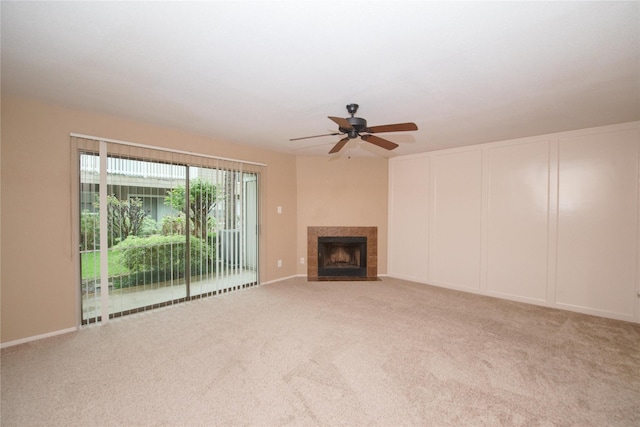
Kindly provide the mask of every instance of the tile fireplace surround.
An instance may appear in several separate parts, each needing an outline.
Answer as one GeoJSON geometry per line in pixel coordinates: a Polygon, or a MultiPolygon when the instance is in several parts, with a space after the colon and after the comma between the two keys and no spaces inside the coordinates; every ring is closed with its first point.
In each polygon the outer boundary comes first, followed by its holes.
{"type": "Polygon", "coordinates": [[[307,238],[307,276],[309,281],[332,280],[378,280],[377,273],[377,227],[342,227],[333,226],[329,227],[308,227],[307,238]],[[318,277],[318,237],[367,237],[367,252],[366,256],[367,262],[367,277],[318,277]]]}

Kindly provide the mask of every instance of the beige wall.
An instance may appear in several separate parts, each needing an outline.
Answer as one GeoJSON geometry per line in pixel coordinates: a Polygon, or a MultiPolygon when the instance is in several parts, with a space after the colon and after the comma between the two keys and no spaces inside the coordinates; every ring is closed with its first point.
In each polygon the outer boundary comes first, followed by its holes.
{"type": "Polygon", "coordinates": [[[640,148],[638,123],[564,133],[396,158],[295,157],[138,122],[21,99],[2,97],[1,196],[1,343],[7,343],[76,327],[76,278],[73,244],[70,132],[257,162],[268,163],[262,241],[266,244],[261,259],[261,282],[306,274],[306,231],[308,226],[378,226],[378,273],[490,295],[640,322],[640,301],[636,296],[638,284],[638,176],[640,148]]]}
{"type": "Polygon", "coordinates": [[[389,275],[445,287],[640,323],[640,182],[640,124],[635,122],[625,124],[568,132],[393,158],[389,164],[389,275]]]}
{"type": "Polygon", "coordinates": [[[297,237],[297,273],[306,275],[306,264],[300,264],[300,258],[307,258],[307,226],[378,226],[378,275],[384,275],[387,271],[387,230],[388,160],[384,158],[310,157],[297,157],[297,210],[298,214],[297,237]]]}
{"type": "Polygon", "coordinates": [[[293,262],[296,257],[296,157],[262,150],[174,130],[109,116],[64,108],[23,99],[2,97],[1,204],[2,208],[1,241],[1,341],[5,343],[76,327],[77,310],[74,250],[72,246],[73,225],[71,211],[72,199],[71,188],[70,133],[76,133],[263,163],[267,163],[266,184],[265,222],[261,239],[266,245],[261,262],[261,281],[265,282],[294,275],[298,272],[293,262]],[[291,260],[278,269],[276,259],[291,260]],[[276,214],[276,206],[283,206],[283,214],[276,214]]]}

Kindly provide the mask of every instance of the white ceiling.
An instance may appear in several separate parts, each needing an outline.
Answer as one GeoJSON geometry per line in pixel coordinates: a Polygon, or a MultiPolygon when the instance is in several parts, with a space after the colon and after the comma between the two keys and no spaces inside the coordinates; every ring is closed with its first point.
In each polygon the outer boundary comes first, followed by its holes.
{"type": "Polygon", "coordinates": [[[640,2],[351,2],[297,1],[275,2],[1,2],[2,92],[135,119],[297,155],[325,155],[340,137],[326,137],[290,142],[291,138],[337,131],[327,115],[347,117],[346,103],[361,104],[357,116],[366,118],[369,126],[414,121],[420,131],[378,135],[401,144],[391,153],[355,139],[338,155],[367,156],[392,156],[636,120],[640,120],[640,2]]]}

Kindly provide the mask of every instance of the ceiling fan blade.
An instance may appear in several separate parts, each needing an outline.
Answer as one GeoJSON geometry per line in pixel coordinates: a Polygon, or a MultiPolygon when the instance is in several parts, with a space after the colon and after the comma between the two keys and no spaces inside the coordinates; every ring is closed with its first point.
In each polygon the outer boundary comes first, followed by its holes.
{"type": "Polygon", "coordinates": [[[374,126],[366,129],[366,132],[371,133],[393,132],[404,131],[414,131],[419,129],[415,123],[399,123],[397,124],[393,124],[378,126],[374,126]]]}
{"type": "Polygon", "coordinates": [[[350,138],[346,137],[342,139],[329,151],[329,154],[332,154],[337,152],[340,151],[349,140],[349,139],[350,138]]]}
{"type": "Polygon", "coordinates": [[[372,135],[362,135],[361,138],[365,141],[371,143],[380,147],[388,150],[392,150],[398,147],[398,144],[392,142],[382,138],[372,135]]]}
{"type": "Polygon", "coordinates": [[[343,129],[348,130],[352,129],[352,126],[346,119],[339,117],[328,116],[328,118],[338,124],[339,128],[343,129]]]}
{"type": "Polygon", "coordinates": [[[298,140],[313,138],[327,136],[331,136],[340,135],[341,133],[339,132],[335,132],[333,133],[318,135],[303,137],[289,139],[289,141],[293,141],[298,140]]]}

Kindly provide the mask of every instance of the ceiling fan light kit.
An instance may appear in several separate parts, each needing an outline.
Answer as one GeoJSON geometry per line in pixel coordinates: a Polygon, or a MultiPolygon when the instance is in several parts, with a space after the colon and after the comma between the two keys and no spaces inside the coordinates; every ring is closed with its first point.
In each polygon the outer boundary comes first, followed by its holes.
{"type": "Polygon", "coordinates": [[[346,106],[347,111],[351,114],[351,117],[344,118],[338,117],[328,116],[328,118],[338,125],[338,132],[326,134],[290,139],[291,141],[325,136],[346,135],[328,152],[331,154],[338,152],[344,147],[349,140],[359,137],[364,141],[388,150],[393,150],[399,145],[392,142],[371,134],[375,133],[408,131],[414,131],[419,129],[415,123],[402,123],[368,127],[367,122],[364,118],[354,117],[359,107],[358,104],[353,103],[346,106]]]}

